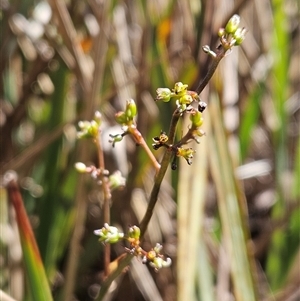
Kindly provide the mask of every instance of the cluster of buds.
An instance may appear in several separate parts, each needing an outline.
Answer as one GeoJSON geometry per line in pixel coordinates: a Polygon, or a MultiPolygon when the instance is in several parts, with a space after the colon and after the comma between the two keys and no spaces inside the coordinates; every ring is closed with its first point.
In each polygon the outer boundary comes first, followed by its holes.
{"type": "MultiPolygon", "coordinates": [[[[79,173],[83,173],[90,174],[94,180],[100,180],[101,176],[105,176],[108,180],[108,184],[110,188],[110,190],[114,190],[119,188],[123,188],[125,185],[126,179],[121,175],[120,171],[117,171],[112,174],[110,174],[108,170],[99,168],[95,166],[91,165],[92,166],[87,166],[82,162],[75,162],[75,168],[79,173]]],[[[101,120],[101,113],[96,110],[93,120],[89,121],[79,121],[78,125],[80,129],[77,133],[78,139],[89,138],[93,139],[94,143],[98,143],[99,136],[100,132],[101,120]]]]}
{"type": "Polygon", "coordinates": [[[110,135],[111,138],[110,141],[114,147],[116,142],[118,142],[122,141],[123,137],[132,131],[136,129],[136,125],[134,119],[136,117],[137,113],[137,107],[134,100],[130,99],[126,101],[126,106],[124,111],[117,112],[115,115],[115,119],[118,124],[122,125],[123,134],[110,135]]]}
{"type": "Polygon", "coordinates": [[[111,226],[106,223],[103,228],[94,231],[95,235],[99,236],[99,241],[103,243],[108,243],[113,244],[118,242],[124,239],[128,241],[130,245],[130,248],[126,250],[131,254],[141,258],[143,263],[147,263],[157,271],[164,267],[169,267],[172,262],[170,258],[163,259],[165,258],[161,253],[162,245],[157,243],[156,246],[149,251],[145,251],[140,245],[140,238],[141,232],[139,227],[135,226],[130,227],[127,236],[124,235],[124,233],[120,232],[118,228],[111,226]]]}
{"type": "Polygon", "coordinates": [[[82,162],[76,162],[75,165],[75,169],[80,173],[85,173],[90,174],[93,179],[97,179],[99,178],[101,174],[107,176],[109,175],[109,171],[107,170],[102,170],[92,165],[91,166],[87,166],[82,162]]]}
{"type": "Polygon", "coordinates": [[[246,29],[244,28],[239,27],[240,22],[240,18],[239,16],[235,14],[230,19],[224,28],[219,29],[218,35],[219,35],[222,45],[225,49],[229,49],[233,47],[233,46],[237,46],[241,45],[245,38],[246,33],[246,29]]]}
{"type": "Polygon", "coordinates": [[[178,109],[180,113],[182,113],[191,109],[192,107],[191,105],[193,101],[199,101],[200,98],[196,92],[187,90],[188,86],[188,85],[181,82],[176,82],[172,91],[168,88],[158,88],[156,91],[157,95],[155,99],[156,100],[161,100],[164,102],[169,102],[172,98],[176,100],[176,104],[178,109]]]}
{"type": "Polygon", "coordinates": [[[200,138],[205,134],[201,127],[203,123],[203,119],[202,114],[206,107],[207,106],[205,102],[201,101],[199,95],[195,91],[191,91],[187,89],[188,85],[180,82],[176,82],[172,91],[168,88],[158,88],[156,92],[157,93],[156,100],[161,100],[165,102],[170,101],[172,97],[176,102],[177,109],[181,117],[182,113],[188,113],[190,117],[191,124],[187,133],[179,142],[173,145],[169,143],[169,138],[166,133],[162,131],[159,136],[152,138],[153,142],[152,147],[156,150],[161,147],[165,147],[174,153],[174,159],[172,165],[172,169],[177,169],[176,157],[182,157],[186,160],[189,165],[192,163],[192,159],[195,152],[192,148],[185,148],[181,146],[185,144],[192,140],[193,140],[200,144],[200,138]]]}
{"type": "Polygon", "coordinates": [[[101,122],[101,113],[98,111],[96,111],[94,117],[94,119],[90,121],[79,121],[78,125],[80,129],[79,133],[78,131],[77,133],[77,137],[78,139],[87,138],[92,138],[96,139],[99,134],[101,122]]]}
{"type": "Polygon", "coordinates": [[[148,252],[143,257],[142,262],[145,263],[149,262],[149,265],[155,269],[155,271],[157,271],[162,268],[165,267],[169,267],[172,263],[172,262],[171,258],[167,257],[165,260],[164,257],[161,253],[160,255],[160,253],[162,249],[162,245],[158,243],[157,243],[155,247],[148,252]]]}
{"type": "MultiPolygon", "coordinates": [[[[241,45],[245,38],[246,32],[247,32],[245,28],[243,27],[244,28],[239,27],[240,21],[240,17],[236,14],[230,18],[230,19],[226,25],[225,28],[220,28],[218,32],[218,35],[220,39],[221,45],[225,50],[225,51],[230,50],[233,46],[237,46],[241,45]]],[[[208,45],[206,45],[202,47],[203,51],[213,57],[215,57],[218,55],[213,51],[212,51],[208,45]]]]}
{"type": "Polygon", "coordinates": [[[75,165],[75,169],[80,173],[86,173],[91,175],[91,176],[94,180],[98,180],[100,177],[102,175],[108,178],[108,184],[111,191],[118,189],[124,188],[124,187],[126,183],[126,178],[123,177],[120,171],[116,171],[110,175],[108,170],[104,169],[105,170],[96,167],[92,165],[87,167],[84,163],[80,162],[76,162],[75,165]]]}
{"type": "Polygon", "coordinates": [[[106,223],[105,223],[103,227],[101,229],[95,230],[94,229],[94,234],[98,236],[99,236],[99,241],[105,243],[113,244],[118,242],[119,241],[124,238],[124,233],[118,231],[120,230],[117,227],[111,226],[106,223]]]}

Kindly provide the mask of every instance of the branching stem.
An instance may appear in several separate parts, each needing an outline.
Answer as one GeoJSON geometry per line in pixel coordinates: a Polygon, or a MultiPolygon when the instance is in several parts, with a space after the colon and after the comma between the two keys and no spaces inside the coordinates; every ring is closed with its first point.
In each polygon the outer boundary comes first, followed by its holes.
{"type": "Polygon", "coordinates": [[[150,149],[143,137],[141,133],[139,132],[137,128],[131,128],[130,131],[131,134],[134,138],[137,144],[141,146],[145,151],[152,163],[156,171],[156,173],[158,173],[161,167],[161,166],[158,162],[153,153],[150,149]]]}
{"type": "MultiPolygon", "coordinates": [[[[159,170],[156,168],[158,171],[156,175],[154,184],[151,192],[148,206],[145,214],[140,224],[141,235],[140,237],[141,241],[144,236],[153,213],[158,197],[162,181],[164,177],[170,162],[172,156],[172,152],[170,149],[166,149],[159,170]]],[[[134,255],[129,254],[120,261],[117,268],[108,276],[102,285],[100,291],[99,296],[97,300],[102,300],[106,294],[112,282],[121,274],[124,269],[130,262],[134,255]]],[[[221,46],[217,49],[216,56],[210,66],[208,72],[204,78],[200,83],[196,91],[199,95],[201,93],[212,77],[219,63],[225,55],[227,50],[221,46]]],[[[175,137],[178,121],[181,115],[178,109],[176,109],[173,114],[170,126],[168,137],[171,144],[174,144],[175,137]]],[[[187,141],[190,137],[189,133],[186,137],[187,141]]],[[[146,151],[148,155],[149,149],[147,145],[146,151]]],[[[141,135],[142,140],[146,144],[144,140],[141,135]]],[[[150,158],[153,162],[157,161],[152,160],[150,156],[150,158]]],[[[144,144],[139,143],[143,146],[144,144]]]]}

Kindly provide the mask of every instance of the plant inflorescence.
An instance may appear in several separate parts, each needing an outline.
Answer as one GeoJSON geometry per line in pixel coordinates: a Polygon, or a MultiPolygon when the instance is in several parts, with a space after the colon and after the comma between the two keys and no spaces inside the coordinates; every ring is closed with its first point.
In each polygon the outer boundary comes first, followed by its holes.
{"type": "MultiPolygon", "coordinates": [[[[110,136],[110,141],[113,147],[118,143],[122,141],[125,136],[130,135],[138,145],[142,146],[156,170],[156,174],[153,189],[149,199],[149,204],[144,217],[139,227],[135,225],[130,227],[127,234],[120,232],[118,228],[110,225],[109,215],[106,215],[106,219],[102,228],[94,231],[95,235],[99,236],[99,241],[104,244],[113,244],[123,240],[129,242],[129,248],[124,248],[128,254],[142,258],[142,263],[149,263],[155,270],[159,270],[160,268],[170,266],[171,262],[171,258],[166,258],[161,254],[162,246],[158,243],[149,251],[144,250],[141,245],[142,239],[152,215],[154,207],[156,203],[160,185],[170,162],[173,170],[177,169],[177,158],[182,156],[190,166],[196,151],[191,147],[185,146],[192,141],[200,144],[200,138],[206,134],[202,129],[203,121],[203,114],[207,106],[205,102],[200,99],[200,94],[211,78],[218,65],[221,60],[232,47],[240,45],[244,40],[246,32],[245,28],[239,28],[240,18],[238,15],[234,15],[228,22],[225,28],[221,28],[218,33],[221,42],[214,53],[207,45],[203,47],[203,51],[212,57],[212,62],[208,72],[195,91],[188,90],[188,85],[181,82],[176,82],[173,88],[161,87],[156,90],[156,94],[155,101],[167,102],[171,101],[175,101],[175,108],[168,133],[162,130],[158,135],[152,138],[152,147],[154,151],[164,147],[165,152],[161,162],[158,162],[142,135],[137,127],[136,118],[138,111],[135,101],[132,99],[127,100],[124,111],[117,112],[115,115],[116,122],[121,125],[122,132],[110,136]],[[176,126],[180,118],[188,114],[190,123],[185,133],[179,141],[175,141],[176,126]]],[[[108,199],[111,191],[124,186],[126,182],[119,171],[112,174],[105,169],[103,161],[100,167],[92,166],[87,166],[81,162],[77,162],[76,169],[82,173],[88,173],[102,185],[104,190],[108,191],[107,196],[108,199]]],[[[98,151],[101,152],[100,141],[99,137],[101,134],[101,114],[96,112],[93,121],[79,121],[79,127],[78,138],[92,138],[95,144],[98,145],[98,151]]],[[[99,154],[100,159],[103,154],[99,154]]],[[[106,202],[107,206],[109,206],[109,202],[106,202]]]]}

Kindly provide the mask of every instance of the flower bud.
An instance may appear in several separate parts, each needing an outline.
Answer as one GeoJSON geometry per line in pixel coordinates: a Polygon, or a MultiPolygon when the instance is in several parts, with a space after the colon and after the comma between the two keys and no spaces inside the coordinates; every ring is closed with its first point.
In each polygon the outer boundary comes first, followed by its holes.
{"type": "Polygon", "coordinates": [[[127,118],[131,120],[136,116],[137,112],[137,108],[135,103],[133,99],[129,99],[128,101],[127,99],[127,106],[126,104],[125,114],[127,118]]]}
{"type": "Polygon", "coordinates": [[[133,226],[129,228],[129,232],[128,234],[130,238],[139,239],[140,237],[141,231],[140,233],[140,228],[136,226],[133,226]]]}
{"type": "Polygon", "coordinates": [[[152,261],[149,262],[151,263],[149,263],[151,267],[152,267],[157,271],[162,268],[165,267],[169,267],[171,265],[172,261],[170,258],[167,258],[165,261],[163,258],[159,257],[155,257],[152,261]]]}
{"type": "Polygon", "coordinates": [[[147,254],[147,258],[149,261],[153,261],[156,257],[157,255],[155,251],[154,250],[150,250],[147,254]]]}
{"type": "Polygon", "coordinates": [[[94,115],[94,119],[97,123],[99,126],[101,124],[102,118],[102,114],[98,111],[96,111],[94,115]]]}
{"type": "Polygon", "coordinates": [[[161,244],[157,243],[155,247],[152,249],[157,253],[155,254],[160,254],[161,251],[163,247],[161,244]]]}
{"type": "Polygon", "coordinates": [[[220,28],[218,32],[218,36],[221,37],[225,35],[225,33],[226,33],[224,28],[220,28]]]}
{"type": "Polygon", "coordinates": [[[193,99],[191,95],[187,94],[183,95],[181,98],[180,96],[179,103],[182,104],[186,104],[188,105],[192,103],[193,101],[193,99]]]}
{"type": "Polygon", "coordinates": [[[77,137],[80,139],[83,138],[93,138],[97,137],[99,130],[99,124],[94,120],[90,121],[80,121],[79,120],[78,125],[81,130],[77,133],[77,137]]]}
{"type": "Polygon", "coordinates": [[[211,50],[209,46],[208,45],[204,45],[202,48],[203,51],[213,57],[216,57],[217,56],[215,52],[211,50]]]}
{"type": "Polygon", "coordinates": [[[117,123],[122,124],[126,124],[127,120],[127,116],[126,116],[125,112],[119,112],[115,114],[115,119],[117,123]]]}
{"type": "Polygon", "coordinates": [[[100,237],[99,240],[100,241],[106,243],[110,243],[112,244],[117,242],[124,237],[124,233],[120,233],[118,229],[118,228],[111,226],[106,223],[105,223],[103,228],[96,230],[94,230],[94,234],[100,237]]]}
{"type": "Polygon", "coordinates": [[[244,28],[238,28],[234,34],[235,43],[234,45],[236,46],[241,45],[245,38],[246,33],[246,29],[244,28]]]}
{"type": "Polygon", "coordinates": [[[75,168],[78,172],[83,173],[87,172],[86,171],[86,165],[84,163],[80,162],[76,162],[75,164],[75,168]]]}
{"type": "Polygon", "coordinates": [[[150,265],[157,270],[161,269],[163,266],[163,259],[159,257],[155,257],[153,260],[153,261],[150,262],[150,265]]]}
{"type": "Polygon", "coordinates": [[[190,119],[192,123],[192,125],[195,129],[196,128],[200,127],[203,123],[202,113],[198,111],[194,110],[196,111],[193,111],[190,115],[190,119]]]}
{"type": "Polygon", "coordinates": [[[169,101],[171,97],[171,93],[172,93],[170,89],[166,88],[158,88],[156,91],[156,93],[157,95],[155,100],[162,100],[163,102],[167,102],[169,101]]]}
{"type": "Polygon", "coordinates": [[[235,32],[238,28],[240,22],[240,18],[239,15],[236,14],[232,16],[226,25],[225,29],[226,33],[229,33],[230,34],[235,32]]]}
{"type": "Polygon", "coordinates": [[[174,88],[173,90],[177,97],[178,96],[182,96],[186,94],[187,93],[187,89],[188,85],[186,84],[181,83],[183,82],[177,82],[176,84],[175,82],[174,88]]]}
{"type": "Polygon", "coordinates": [[[94,120],[93,119],[90,123],[90,126],[88,128],[88,134],[92,137],[97,137],[99,129],[99,124],[94,120]]]}
{"type": "Polygon", "coordinates": [[[111,190],[117,189],[125,186],[126,182],[126,180],[122,175],[120,171],[116,171],[116,172],[109,176],[109,185],[111,190]]]}

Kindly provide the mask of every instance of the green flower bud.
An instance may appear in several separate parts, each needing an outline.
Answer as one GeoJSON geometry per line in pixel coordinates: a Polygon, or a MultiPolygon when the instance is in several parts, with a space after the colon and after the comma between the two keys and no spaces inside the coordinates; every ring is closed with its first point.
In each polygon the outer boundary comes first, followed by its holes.
{"type": "Polygon", "coordinates": [[[126,180],[122,175],[120,171],[116,171],[116,172],[109,176],[109,185],[111,189],[112,190],[124,187],[126,183],[126,180]]]}
{"type": "Polygon", "coordinates": [[[140,228],[136,226],[133,226],[129,228],[129,232],[128,234],[130,238],[139,239],[140,237],[141,231],[140,233],[140,228]]]}
{"type": "Polygon", "coordinates": [[[177,97],[178,96],[182,96],[186,94],[187,93],[187,89],[188,85],[186,84],[181,83],[183,82],[177,82],[176,84],[175,82],[174,88],[173,90],[177,97]]]}
{"type": "Polygon", "coordinates": [[[180,96],[179,103],[182,104],[186,104],[188,105],[192,103],[193,101],[193,99],[191,95],[187,94],[183,95],[181,98],[180,96]]]}
{"type": "Polygon", "coordinates": [[[116,122],[122,125],[122,124],[126,124],[128,120],[126,115],[125,112],[119,112],[115,114],[115,118],[116,122]]]}
{"type": "Polygon", "coordinates": [[[162,265],[162,267],[167,267],[171,266],[172,262],[171,258],[167,257],[169,258],[166,258],[166,260],[163,260],[162,265]]]}
{"type": "Polygon", "coordinates": [[[160,254],[161,251],[163,247],[161,244],[157,243],[155,247],[152,249],[157,253],[155,254],[160,254]]]}
{"type": "Polygon", "coordinates": [[[159,257],[156,257],[148,264],[152,267],[157,271],[162,268],[165,267],[169,267],[171,265],[172,261],[170,258],[167,258],[165,261],[163,258],[159,257]]]}
{"type": "Polygon", "coordinates": [[[126,117],[131,120],[137,115],[137,108],[135,103],[133,99],[131,99],[127,100],[127,102],[125,112],[126,117]]]}
{"type": "Polygon", "coordinates": [[[232,34],[233,33],[237,30],[240,22],[240,18],[239,15],[236,14],[232,16],[226,25],[225,29],[226,33],[232,34]]]}
{"type": "Polygon", "coordinates": [[[94,234],[100,237],[99,240],[100,241],[106,243],[110,243],[112,244],[117,242],[124,237],[124,233],[120,233],[118,229],[118,228],[111,226],[106,223],[105,223],[103,228],[99,229],[94,231],[94,234]]]}
{"type": "Polygon", "coordinates": [[[246,33],[246,29],[244,28],[238,28],[234,34],[235,43],[234,45],[236,46],[241,45],[245,38],[246,33]]]}
{"type": "Polygon", "coordinates": [[[192,126],[196,128],[200,127],[203,123],[202,113],[198,111],[194,110],[190,115],[190,119],[192,123],[192,126]]]}
{"type": "Polygon", "coordinates": [[[102,120],[102,116],[100,112],[98,111],[96,111],[94,115],[94,120],[98,123],[96,124],[100,125],[102,120]]]}
{"type": "Polygon", "coordinates": [[[156,269],[154,270],[158,270],[162,268],[163,266],[163,259],[159,257],[155,257],[151,263],[150,261],[150,265],[156,269]]]}
{"type": "Polygon", "coordinates": [[[99,129],[99,124],[94,120],[93,119],[90,123],[90,126],[88,128],[88,134],[92,137],[97,137],[99,129]]]}
{"type": "Polygon", "coordinates": [[[158,88],[156,91],[157,96],[155,100],[161,100],[165,102],[168,102],[170,100],[171,96],[172,93],[170,89],[166,88],[158,88]]]}
{"type": "Polygon", "coordinates": [[[218,32],[218,36],[221,37],[225,35],[225,33],[226,33],[224,28],[220,28],[218,32]]]}
{"type": "Polygon", "coordinates": [[[93,138],[97,137],[99,130],[99,124],[94,120],[90,121],[79,121],[78,125],[80,128],[82,130],[77,133],[77,136],[79,139],[84,138],[93,138]]]}

